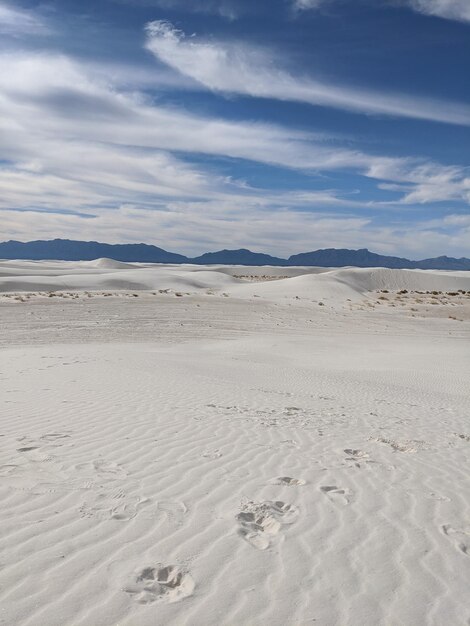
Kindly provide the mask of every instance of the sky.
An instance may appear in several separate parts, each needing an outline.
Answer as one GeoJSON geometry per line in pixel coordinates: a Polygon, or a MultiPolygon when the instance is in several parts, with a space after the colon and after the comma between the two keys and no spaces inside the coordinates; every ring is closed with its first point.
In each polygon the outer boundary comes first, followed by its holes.
{"type": "Polygon", "coordinates": [[[441,255],[470,257],[470,0],[81,0],[0,0],[0,241],[64,238],[120,243],[144,242],[191,256],[224,248],[244,248],[284,256],[322,248],[360,248],[417,259],[441,255]]]}

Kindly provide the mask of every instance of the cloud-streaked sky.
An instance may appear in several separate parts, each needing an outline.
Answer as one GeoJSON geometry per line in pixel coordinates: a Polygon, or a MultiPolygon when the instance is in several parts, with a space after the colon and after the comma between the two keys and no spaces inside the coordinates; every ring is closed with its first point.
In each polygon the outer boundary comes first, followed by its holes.
{"type": "Polygon", "coordinates": [[[469,0],[223,0],[50,0],[46,3],[33,0],[0,1],[0,240],[62,237],[113,242],[150,242],[169,250],[190,254],[227,247],[243,247],[283,255],[324,247],[359,247],[416,258],[439,255],[470,256],[470,82],[467,75],[470,56],[470,4],[469,0]]]}

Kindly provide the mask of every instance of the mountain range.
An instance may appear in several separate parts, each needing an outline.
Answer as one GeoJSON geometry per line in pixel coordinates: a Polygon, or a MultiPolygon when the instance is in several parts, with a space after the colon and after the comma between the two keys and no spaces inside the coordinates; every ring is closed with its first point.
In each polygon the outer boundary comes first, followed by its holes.
{"type": "Polygon", "coordinates": [[[125,262],[164,263],[176,264],[187,263],[206,265],[211,264],[261,266],[265,265],[284,266],[305,266],[338,267],[350,266],[363,267],[382,267],[400,269],[470,270],[470,258],[455,258],[444,256],[415,261],[404,258],[377,254],[365,249],[354,250],[344,249],[324,249],[293,255],[286,259],[244,249],[210,252],[194,258],[170,252],[158,247],[141,243],[137,244],[111,244],[60,239],[25,242],[11,241],[0,243],[0,259],[49,260],[82,261],[108,258],[125,262]]]}

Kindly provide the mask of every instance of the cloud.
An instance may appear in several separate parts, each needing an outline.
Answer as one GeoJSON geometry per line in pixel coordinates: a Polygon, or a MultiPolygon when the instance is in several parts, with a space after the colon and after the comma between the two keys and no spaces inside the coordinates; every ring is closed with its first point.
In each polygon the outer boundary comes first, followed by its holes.
{"type": "Polygon", "coordinates": [[[235,20],[245,11],[240,0],[236,2],[232,0],[189,0],[151,0],[115,0],[113,1],[134,6],[157,7],[166,10],[172,10],[176,11],[218,15],[229,20],[235,20]]]}
{"type": "MultiPolygon", "coordinates": [[[[162,106],[138,91],[128,89],[126,73],[104,76],[102,70],[60,54],[18,53],[0,54],[0,148],[3,160],[0,166],[0,215],[2,238],[24,239],[59,236],[112,241],[148,241],[191,254],[228,245],[243,246],[284,254],[323,246],[370,247],[402,253],[419,226],[393,227],[379,226],[374,214],[393,213],[395,222],[402,202],[413,212],[413,202],[429,204],[444,197],[468,199],[468,173],[461,168],[429,163],[419,159],[396,159],[347,149],[323,136],[262,123],[234,121],[196,115],[184,110],[162,106]],[[398,200],[393,204],[367,202],[353,193],[316,189],[318,178],[306,179],[305,188],[283,191],[257,188],[221,173],[202,157],[249,160],[268,167],[287,168],[315,176],[318,172],[347,171],[393,187],[398,200]],[[188,155],[197,156],[198,166],[188,161],[188,155]]],[[[425,254],[462,247],[458,233],[437,238],[431,235],[420,244],[425,254]]],[[[455,223],[453,229],[460,232],[466,227],[455,223]]]]}
{"type": "MultiPolygon", "coordinates": [[[[337,145],[325,137],[264,123],[234,122],[216,118],[197,116],[186,111],[157,105],[138,93],[123,91],[122,86],[101,80],[101,72],[91,72],[88,66],[59,55],[0,54],[0,122],[2,157],[15,164],[23,177],[28,172],[54,174],[67,177],[72,172],[75,184],[79,175],[88,181],[90,176],[97,179],[102,187],[125,188],[134,175],[139,181],[139,188],[171,197],[184,192],[185,187],[194,195],[207,191],[207,180],[177,157],[189,153],[240,159],[307,172],[342,170],[347,169],[374,179],[397,184],[405,197],[416,185],[429,184],[441,198],[447,187],[450,198],[465,194],[466,174],[462,168],[452,168],[414,158],[392,158],[369,154],[337,145]],[[168,178],[173,174],[173,188],[168,178]]],[[[24,193],[24,185],[17,185],[18,193],[24,193]]],[[[119,195],[119,201],[129,201],[129,197],[119,195]]],[[[425,201],[434,201],[430,192],[425,201]]]]}
{"type": "MultiPolygon", "coordinates": [[[[470,4],[469,0],[392,0],[393,3],[399,6],[406,6],[417,12],[427,15],[439,17],[451,20],[466,22],[470,22],[470,4]]],[[[315,10],[333,2],[337,2],[339,0],[290,0],[295,11],[315,10]]]]}
{"type": "Polygon", "coordinates": [[[407,5],[414,10],[423,14],[453,20],[465,22],[470,22],[470,4],[469,0],[405,0],[407,5]]]}
{"type": "Polygon", "coordinates": [[[5,3],[0,2],[0,34],[18,37],[33,35],[44,35],[49,33],[49,28],[43,20],[36,14],[32,11],[17,8],[5,3]]]}
{"type": "Polygon", "coordinates": [[[317,9],[331,1],[332,0],[293,0],[293,6],[294,10],[299,11],[317,9]]]}
{"type": "Polygon", "coordinates": [[[154,243],[172,251],[184,253],[190,256],[227,247],[229,241],[232,248],[247,247],[254,250],[282,256],[325,247],[367,248],[383,253],[398,254],[412,258],[426,258],[449,251],[456,256],[468,256],[468,242],[470,234],[470,224],[459,220],[462,216],[457,215],[410,224],[397,221],[393,226],[375,224],[365,218],[321,215],[300,211],[280,210],[273,219],[272,212],[253,208],[245,212],[238,207],[210,204],[204,212],[198,206],[176,203],[169,205],[169,210],[143,208],[131,204],[123,205],[112,211],[99,210],[93,219],[70,214],[4,211],[0,209],[3,237],[22,240],[47,239],[55,235],[63,237],[106,241],[111,243],[140,242],[154,243]]]}
{"type": "Polygon", "coordinates": [[[361,113],[403,117],[470,126],[470,105],[439,101],[404,95],[378,92],[323,83],[309,78],[295,76],[279,68],[278,60],[268,51],[251,47],[241,43],[227,43],[187,38],[183,32],[176,29],[168,21],[155,21],[147,24],[147,47],[159,60],[212,91],[245,96],[300,102],[314,105],[331,107],[361,113]]]}
{"type": "Polygon", "coordinates": [[[399,192],[402,196],[400,202],[404,204],[423,204],[447,201],[462,201],[470,205],[470,169],[465,167],[447,166],[429,162],[413,165],[409,163],[405,164],[398,161],[381,162],[372,165],[368,172],[368,176],[381,180],[393,180],[393,184],[381,184],[380,188],[399,192]]]}

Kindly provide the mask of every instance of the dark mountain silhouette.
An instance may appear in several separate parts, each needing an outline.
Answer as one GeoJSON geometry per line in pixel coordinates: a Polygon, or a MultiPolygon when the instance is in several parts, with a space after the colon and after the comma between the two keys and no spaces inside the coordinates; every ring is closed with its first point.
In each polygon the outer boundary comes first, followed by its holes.
{"type": "Polygon", "coordinates": [[[109,244],[103,243],[55,239],[50,241],[35,241],[24,243],[16,241],[11,241],[0,243],[0,258],[7,259],[52,260],[66,260],[70,261],[87,260],[94,260],[98,258],[109,258],[120,261],[127,262],[179,263],[188,262],[186,257],[166,251],[155,246],[144,244],[109,244]]]}
{"type": "Polygon", "coordinates": [[[431,258],[416,262],[417,267],[421,269],[436,269],[459,270],[470,270],[470,260],[463,257],[459,259],[445,256],[439,256],[441,257],[431,258]]]}
{"type": "Polygon", "coordinates": [[[257,266],[266,265],[283,266],[289,263],[286,260],[261,253],[255,253],[246,249],[240,249],[236,250],[224,250],[210,253],[206,253],[198,257],[191,259],[191,262],[197,264],[217,264],[246,265],[257,266]]]}
{"type": "Polygon", "coordinates": [[[398,257],[381,255],[371,252],[367,249],[352,250],[346,249],[324,249],[315,251],[291,256],[288,261],[289,265],[313,266],[328,267],[337,267],[352,266],[365,268],[368,267],[384,267],[394,269],[429,269],[452,270],[470,270],[470,259],[466,258],[462,258],[458,259],[444,256],[417,261],[412,261],[408,259],[398,257]]]}
{"type": "Polygon", "coordinates": [[[11,241],[0,243],[0,259],[55,260],[66,260],[70,261],[91,260],[103,257],[125,262],[217,264],[260,266],[264,265],[287,266],[305,266],[336,267],[352,266],[361,267],[384,267],[398,269],[417,269],[470,270],[470,259],[466,258],[457,259],[445,256],[417,261],[397,257],[380,255],[365,249],[356,250],[340,249],[325,249],[294,255],[287,260],[261,253],[256,253],[246,249],[232,250],[223,250],[204,254],[192,259],[182,255],[170,252],[152,245],[142,244],[110,244],[102,243],[55,239],[48,241],[39,241],[25,242],[11,241]]]}
{"type": "Polygon", "coordinates": [[[294,255],[289,258],[289,264],[293,265],[310,266],[337,267],[349,266],[364,267],[384,267],[398,269],[409,268],[407,269],[416,268],[416,263],[404,258],[385,256],[373,253],[366,249],[355,250],[343,249],[325,249],[311,252],[294,255]]]}

